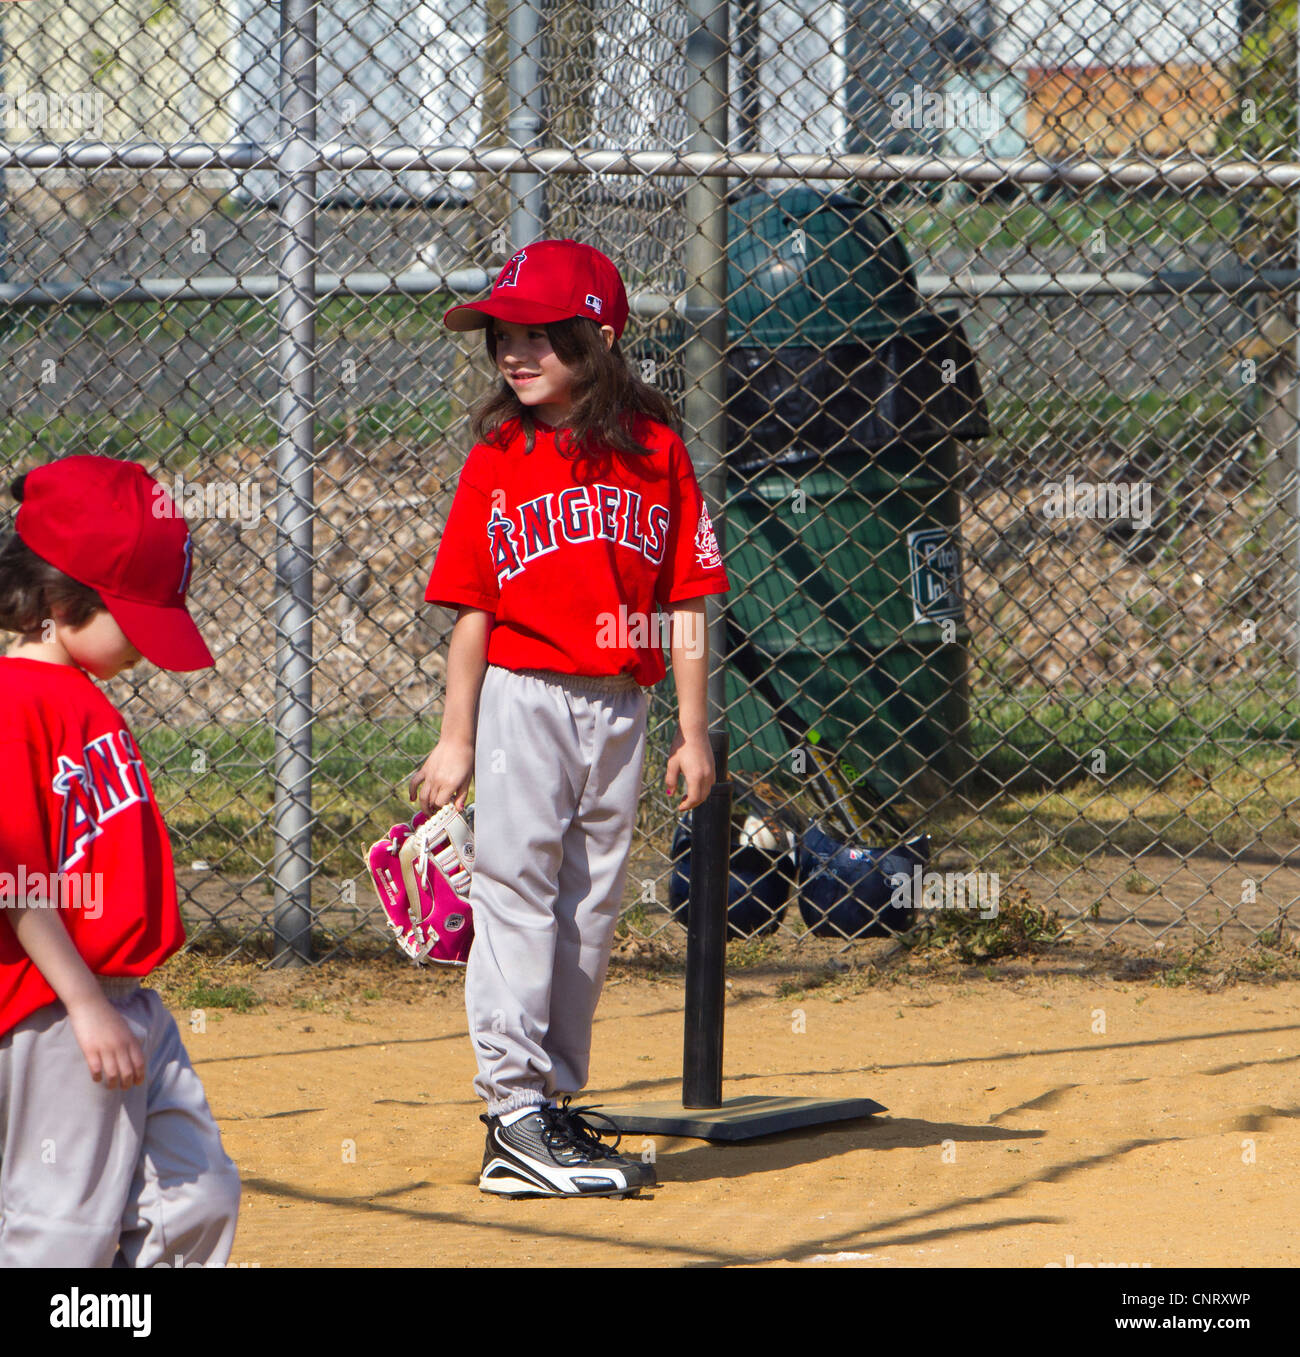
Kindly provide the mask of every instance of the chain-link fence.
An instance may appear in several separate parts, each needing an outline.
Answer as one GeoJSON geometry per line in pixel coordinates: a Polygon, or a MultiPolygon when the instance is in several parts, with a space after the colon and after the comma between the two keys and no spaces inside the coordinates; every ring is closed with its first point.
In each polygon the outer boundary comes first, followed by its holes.
{"type": "MultiPolygon", "coordinates": [[[[725,707],[737,808],[737,877],[756,878],[732,915],[742,933],[843,950],[906,867],[911,904],[992,913],[1027,898],[1095,939],[1282,938],[1300,889],[1296,869],[1297,506],[1294,9],[1257,3],[911,4],[904,0],[454,0],[437,6],[406,0],[28,1],[1,6],[4,465],[14,471],[75,451],[141,459],[169,484],[194,524],[200,564],[191,597],[219,663],[213,673],[140,681],[128,705],[171,827],[190,938],[229,949],[334,956],[385,936],[362,855],[406,810],[405,781],[436,741],[451,616],[420,601],[469,438],[466,412],[494,379],[479,347],[440,328],[450,302],[482,293],[514,249],[544,235],[586,239],[617,260],[634,303],[625,350],[678,401],[734,586],[712,618],[715,714],[725,707]],[[857,893],[836,903],[826,884],[858,876],[857,893]]],[[[632,936],[681,939],[670,863],[686,844],[661,778],[676,715],[671,677],[652,691],[651,743],[623,923],[632,936]]]]}

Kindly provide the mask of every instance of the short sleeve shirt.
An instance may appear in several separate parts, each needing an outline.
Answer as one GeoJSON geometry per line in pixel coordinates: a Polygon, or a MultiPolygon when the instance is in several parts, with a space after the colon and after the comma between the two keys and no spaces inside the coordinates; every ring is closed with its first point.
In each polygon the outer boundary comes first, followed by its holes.
{"type": "Polygon", "coordinates": [[[450,608],[472,606],[494,614],[487,660],[509,669],[544,669],[579,675],[630,674],[647,687],[666,674],[663,651],[670,638],[668,609],[676,604],[730,589],[710,516],[683,441],[667,427],[647,419],[636,426],[638,439],[651,450],[648,456],[611,453],[599,460],[572,456],[557,446],[557,431],[538,425],[533,451],[524,452],[524,436],[517,426],[508,426],[505,446],[475,444],[462,471],[425,595],[426,600],[450,608]]]}
{"type": "Polygon", "coordinates": [[[14,900],[23,898],[29,906],[57,909],[80,955],[92,972],[102,976],[144,976],[181,947],[185,936],[178,908],[171,846],[140,751],[125,721],[90,678],[74,666],[0,656],[0,782],[5,800],[0,818],[0,1034],[58,998],[19,944],[11,922],[14,900]]]}

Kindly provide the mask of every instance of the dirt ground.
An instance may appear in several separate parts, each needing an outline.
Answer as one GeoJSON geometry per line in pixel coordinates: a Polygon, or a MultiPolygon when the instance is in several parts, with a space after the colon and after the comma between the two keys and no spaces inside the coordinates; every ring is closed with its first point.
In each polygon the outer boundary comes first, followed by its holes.
{"type": "MultiPolygon", "coordinates": [[[[1041,1267],[1297,1266],[1300,1144],[1300,982],[1295,977],[1176,985],[1126,977],[1125,967],[1051,964],[967,970],[942,978],[733,974],[728,990],[724,1095],[870,1096],[889,1110],[871,1118],[734,1145],[633,1135],[622,1148],[655,1156],[661,1186],[641,1199],[498,1201],[476,1190],[483,1140],[458,974],[362,963],[305,974],[212,968],[178,957],[165,987],[246,1188],[233,1263],[261,1267],[500,1266],[1041,1267]],[[261,1000],[246,1013],[216,1006],[230,998],[202,987],[238,981],[261,1000]]],[[[682,977],[624,969],[611,974],[597,1017],[589,1102],[643,1102],[680,1094],[682,977]]]]}

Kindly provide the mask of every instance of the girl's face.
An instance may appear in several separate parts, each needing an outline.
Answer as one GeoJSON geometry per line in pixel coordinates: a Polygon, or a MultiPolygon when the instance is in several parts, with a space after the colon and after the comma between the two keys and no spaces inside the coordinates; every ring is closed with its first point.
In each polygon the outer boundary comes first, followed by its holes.
{"type": "Polygon", "coordinates": [[[44,632],[25,639],[9,649],[9,655],[63,665],[77,665],[100,680],[110,680],[141,661],[142,656],[126,637],[110,612],[101,609],[85,624],[75,628],[56,618],[48,634],[44,632]]]}
{"type": "Polygon", "coordinates": [[[125,636],[119,625],[107,610],[100,610],[90,621],[75,629],[61,623],[55,625],[56,638],[72,661],[99,679],[108,680],[137,664],[143,657],[125,636]]]}
{"type": "Polygon", "coordinates": [[[529,407],[547,424],[562,424],[572,407],[574,374],[561,362],[552,347],[544,326],[523,326],[495,319],[491,323],[495,339],[495,359],[497,367],[521,403],[529,407]]]}

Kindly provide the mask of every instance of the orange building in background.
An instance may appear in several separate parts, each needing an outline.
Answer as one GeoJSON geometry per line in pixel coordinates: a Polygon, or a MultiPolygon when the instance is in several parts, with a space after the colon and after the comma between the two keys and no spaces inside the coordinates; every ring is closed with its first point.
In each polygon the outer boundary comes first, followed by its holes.
{"type": "Polygon", "coordinates": [[[1165,157],[1191,153],[1205,155],[1214,152],[1218,125],[1235,107],[1236,94],[1230,71],[1222,64],[1170,63],[1163,65],[1064,67],[1029,66],[1020,70],[1027,92],[1025,131],[1033,154],[1052,159],[1081,154],[1100,160],[1131,156],[1165,157]]]}

